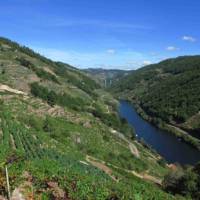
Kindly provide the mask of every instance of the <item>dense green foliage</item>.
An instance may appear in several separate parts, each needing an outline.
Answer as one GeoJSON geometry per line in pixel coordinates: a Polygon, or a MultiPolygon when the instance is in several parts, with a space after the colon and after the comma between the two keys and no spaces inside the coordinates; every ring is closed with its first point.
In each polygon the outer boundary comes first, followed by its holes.
{"type": "Polygon", "coordinates": [[[178,193],[182,195],[190,197],[195,200],[196,200],[200,199],[200,164],[199,162],[196,166],[188,168],[184,170],[183,169],[179,169],[175,171],[171,172],[167,175],[166,176],[163,182],[164,187],[169,193],[169,191],[173,193],[174,194],[178,193]]]}
{"type": "Polygon", "coordinates": [[[52,106],[56,104],[61,106],[65,106],[76,110],[83,110],[85,105],[85,102],[80,98],[75,98],[68,95],[64,93],[65,94],[58,94],[52,90],[47,89],[47,88],[40,85],[36,82],[31,84],[31,93],[36,97],[38,97],[48,102],[48,104],[52,105],[52,106]]]}
{"type": "Polygon", "coordinates": [[[170,59],[162,62],[158,64],[148,66],[138,70],[134,72],[116,86],[116,90],[126,90],[126,89],[135,91],[134,96],[140,101],[140,105],[144,108],[146,112],[157,117],[161,118],[166,121],[174,120],[179,122],[180,121],[184,121],[195,114],[200,110],[199,96],[200,92],[199,86],[200,80],[200,56],[195,56],[193,57],[181,57],[174,59],[170,59]],[[140,96],[136,94],[138,92],[140,96]]]}
{"type": "Polygon", "coordinates": [[[121,132],[124,132],[124,134],[132,139],[135,139],[135,133],[133,129],[129,126],[127,121],[124,119],[119,118],[119,116],[115,113],[107,113],[103,112],[101,108],[96,104],[94,110],[92,110],[92,115],[93,113],[94,117],[100,118],[107,126],[112,127],[121,132]]]}
{"type": "Polygon", "coordinates": [[[152,122],[158,125],[163,127],[162,122],[174,125],[179,127],[189,132],[194,133],[192,132],[199,133],[200,128],[200,124],[198,122],[200,118],[199,114],[200,106],[200,56],[187,56],[183,57],[179,57],[174,59],[169,59],[164,61],[157,64],[147,66],[137,70],[132,73],[125,78],[121,80],[114,86],[110,90],[120,96],[130,99],[133,103],[143,109],[147,115],[151,117],[152,122]]]}

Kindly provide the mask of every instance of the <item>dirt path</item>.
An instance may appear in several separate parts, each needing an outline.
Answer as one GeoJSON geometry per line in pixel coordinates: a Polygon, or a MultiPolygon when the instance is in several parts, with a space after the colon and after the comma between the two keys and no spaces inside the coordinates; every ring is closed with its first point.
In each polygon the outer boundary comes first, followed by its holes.
{"type": "Polygon", "coordinates": [[[127,143],[128,143],[129,148],[131,152],[135,157],[139,158],[140,157],[139,152],[136,146],[131,142],[121,133],[115,130],[111,129],[111,132],[121,139],[127,143]]]}
{"type": "Polygon", "coordinates": [[[107,111],[105,112],[109,114],[110,112],[109,107],[110,106],[106,105],[106,109],[107,111]]]}
{"type": "Polygon", "coordinates": [[[186,135],[190,135],[188,133],[180,128],[170,124],[168,124],[166,125],[170,128],[172,128],[181,133],[186,135]]]}
{"type": "Polygon", "coordinates": [[[7,91],[12,93],[25,95],[27,94],[23,92],[9,87],[10,86],[4,85],[0,85],[0,91],[4,91],[2,92],[7,91]]]}
{"type": "Polygon", "coordinates": [[[143,179],[148,180],[155,183],[159,185],[162,185],[162,180],[153,176],[146,174],[144,174],[143,177],[143,179]]]}
{"type": "MultiPolygon", "coordinates": [[[[108,164],[108,165],[113,167],[113,168],[122,170],[128,173],[130,173],[139,178],[142,179],[153,182],[159,185],[162,185],[162,180],[156,177],[149,175],[147,172],[139,173],[133,170],[129,170],[121,168],[117,166],[113,165],[109,163],[108,164]]],[[[113,176],[112,173],[112,169],[105,165],[105,162],[92,157],[88,155],[86,157],[86,161],[90,163],[92,165],[98,168],[103,171],[107,174],[114,180],[117,182],[120,180],[116,178],[118,177],[113,176]]]]}
{"type": "Polygon", "coordinates": [[[139,152],[135,145],[131,143],[129,143],[129,147],[132,154],[138,158],[140,157],[139,154],[139,152]]]}
{"type": "Polygon", "coordinates": [[[108,175],[115,181],[118,182],[118,179],[114,176],[112,174],[112,169],[110,169],[110,168],[106,166],[104,162],[99,162],[94,158],[88,155],[86,157],[86,161],[89,162],[89,163],[103,171],[108,175]]]}
{"type": "Polygon", "coordinates": [[[10,139],[11,145],[13,150],[17,150],[16,149],[15,141],[12,134],[10,134],[10,139]]]}
{"type": "Polygon", "coordinates": [[[144,148],[143,147],[142,144],[137,141],[134,142],[139,146],[144,149],[144,151],[147,155],[148,153],[149,158],[150,158],[156,161],[162,158],[160,155],[153,155],[155,154],[148,152],[150,151],[144,148]]]}
{"type": "Polygon", "coordinates": [[[128,170],[120,168],[114,165],[110,164],[111,166],[117,169],[119,169],[123,170],[128,173],[130,173],[137,177],[141,179],[147,180],[155,183],[159,185],[162,185],[162,180],[156,177],[152,176],[148,174],[146,173],[148,172],[140,173],[139,173],[133,170],[128,170]]]}

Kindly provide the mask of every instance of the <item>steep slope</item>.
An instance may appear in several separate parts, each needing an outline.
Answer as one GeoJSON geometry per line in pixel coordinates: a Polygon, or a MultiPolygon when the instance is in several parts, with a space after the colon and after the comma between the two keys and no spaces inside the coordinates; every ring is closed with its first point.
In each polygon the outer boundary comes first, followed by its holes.
{"type": "Polygon", "coordinates": [[[121,80],[112,88],[113,92],[118,94],[120,96],[128,97],[133,102],[141,109],[140,111],[144,117],[161,127],[169,130],[184,138],[187,142],[191,143],[198,148],[200,148],[199,141],[193,138],[185,132],[188,132],[199,139],[200,129],[200,117],[199,113],[200,107],[200,86],[199,88],[200,80],[200,56],[186,56],[184,57],[180,57],[173,59],[169,59],[159,63],[142,68],[129,75],[125,78],[121,80]]]}
{"type": "Polygon", "coordinates": [[[158,155],[152,152],[133,140],[133,131],[124,120],[119,119],[117,113],[117,101],[110,95],[101,89],[96,83],[83,73],[67,64],[57,63],[43,57],[29,49],[4,38],[0,38],[0,136],[1,140],[0,147],[0,181],[1,195],[7,196],[7,190],[5,176],[5,165],[8,169],[10,182],[14,197],[23,194],[26,199],[71,199],[75,200],[86,199],[176,199],[176,197],[166,193],[159,186],[164,176],[169,170],[158,155]]]}

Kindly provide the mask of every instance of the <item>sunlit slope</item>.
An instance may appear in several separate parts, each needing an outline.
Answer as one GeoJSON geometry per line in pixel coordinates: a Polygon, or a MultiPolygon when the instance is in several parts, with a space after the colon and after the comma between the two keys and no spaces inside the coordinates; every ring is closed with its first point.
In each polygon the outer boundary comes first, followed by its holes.
{"type": "Polygon", "coordinates": [[[99,85],[82,72],[66,64],[54,62],[35,53],[31,50],[1,37],[0,42],[0,136],[1,140],[0,147],[0,159],[1,167],[0,180],[1,194],[6,196],[7,192],[4,170],[6,164],[8,167],[11,191],[19,192],[27,199],[33,198],[38,199],[126,199],[177,199],[161,190],[161,186],[164,175],[170,170],[159,155],[135,141],[133,131],[124,120],[119,119],[117,112],[117,101],[109,94],[101,89],[99,85]]]}

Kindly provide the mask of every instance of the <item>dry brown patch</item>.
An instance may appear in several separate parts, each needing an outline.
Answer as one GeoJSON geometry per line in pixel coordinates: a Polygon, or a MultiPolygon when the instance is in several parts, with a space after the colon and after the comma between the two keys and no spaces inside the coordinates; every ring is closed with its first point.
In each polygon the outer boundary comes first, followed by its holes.
{"type": "Polygon", "coordinates": [[[10,134],[10,138],[12,149],[14,149],[15,151],[16,147],[15,142],[12,134],[10,134]]]}
{"type": "Polygon", "coordinates": [[[57,76],[52,70],[47,67],[42,68],[47,72],[57,77],[57,76]]]}
{"type": "Polygon", "coordinates": [[[105,163],[98,161],[94,158],[90,156],[87,155],[86,157],[86,161],[89,162],[89,163],[103,171],[111,177],[114,181],[118,182],[119,180],[113,175],[112,174],[112,169],[111,169],[105,165],[105,163]]]}
{"type": "Polygon", "coordinates": [[[27,95],[27,94],[23,92],[12,88],[7,85],[0,85],[0,91],[5,92],[5,91],[17,94],[27,95]]]}
{"type": "Polygon", "coordinates": [[[174,171],[176,171],[177,170],[177,166],[174,164],[167,164],[167,167],[173,170],[174,171]]]}
{"type": "MultiPolygon", "coordinates": [[[[113,167],[114,168],[122,170],[128,173],[132,174],[137,177],[141,179],[142,179],[153,182],[154,183],[160,185],[162,184],[162,180],[156,177],[152,176],[148,174],[148,171],[142,172],[144,173],[139,173],[133,170],[129,170],[121,168],[115,165],[108,163],[108,165],[113,167]]],[[[107,166],[106,166],[104,161],[97,160],[97,159],[92,157],[88,155],[86,157],[86,161],[88,162],[94,166],[105,172],[107,174],[114,180],[118,182],[120,180],[116,178],[116,177],[112,175],[112,169],[111,169],[107,166]]]]}

